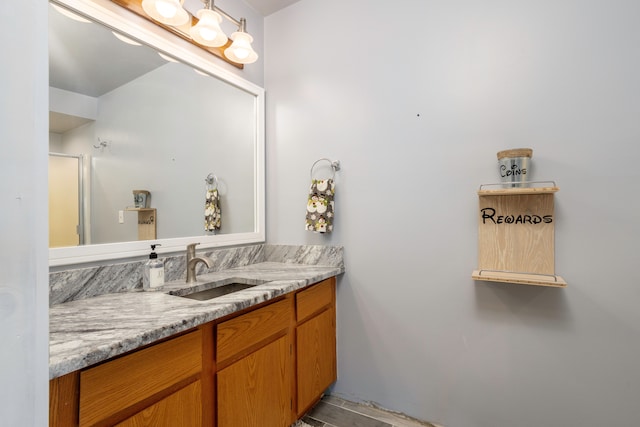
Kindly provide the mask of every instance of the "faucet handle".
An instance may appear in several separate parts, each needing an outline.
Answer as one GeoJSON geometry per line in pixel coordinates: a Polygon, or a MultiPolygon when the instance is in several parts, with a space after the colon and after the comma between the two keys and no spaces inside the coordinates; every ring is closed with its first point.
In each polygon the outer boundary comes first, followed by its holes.
{"type": "Polygon", "coordinates": [[[187,256],[190,257],[195,256],[195,246],[199,245],[201,243],[192,243],[187,245],[187,256]]]}

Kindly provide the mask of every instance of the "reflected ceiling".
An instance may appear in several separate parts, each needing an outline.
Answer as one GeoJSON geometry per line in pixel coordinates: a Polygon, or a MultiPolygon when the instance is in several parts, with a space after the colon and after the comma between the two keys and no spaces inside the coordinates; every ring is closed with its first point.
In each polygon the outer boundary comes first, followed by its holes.
{"type": "Polygon", "coordinates": [[[116,38],[110,31],[98,37],[90,30],[95,24],[70,20],[59,13],[52,11],[49,15],[49,25],[56,29],[55,36],[49,36],[49,68],[50,86],[69,91],[95,97],[99,97],[148,72],[167,63],[152,50],[142,49],[136,49],[134,45],[129,49],[122,49],[124,42],[116,38]],[[74,57],[83,59],[78,61],[74,57]],[[96,55],[97,50],[100,54],[96,55]]]}

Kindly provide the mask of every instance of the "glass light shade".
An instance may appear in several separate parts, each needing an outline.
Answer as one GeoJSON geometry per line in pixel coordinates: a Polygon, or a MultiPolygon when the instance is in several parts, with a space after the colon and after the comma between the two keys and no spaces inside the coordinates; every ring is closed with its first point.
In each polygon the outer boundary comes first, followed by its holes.
{"type": "Polygon", "coordinates": [[[142,0],[142,9],[152,18],[157,21],[164,24],[174,26],[179,26],[188,23],[190,17],[187,11],[182,6],[179,0],[142,0]]]}
{"type": "Polygon", "coordinates": [[[230,47],[225,50],[224,54],[231,61],[242,64],[249,64],[255,62],[258,58],[257,53],[252,49],[251,44],[253,40],[252,36],[245,32],[238,31],[240,32],[235,32],[230,36],[233,41],[230,47]]]}
{"type": "Polygon", "coordinates": [[[169,62],[176,63],[180,62],[178,61],[172,57],[165,54],[161,52],[157,52],[160,57],[165,60],[169,62]]]}
{"type": "Polygon", "coordinates": [[[78,22],[87,23],[92,23],[92,21],[86,19],[54,3],[50,3],[51,6],[57,11],[63,15],[74,20],[78,22]]]}
{"type": "Polygon", "coordinates": [[[112,33],[115,37],[121,41],[130,45],[137,46],[141,46],[141,44],[133,40],[118,33],[114,31],[112,31],[112,33]]]}
{"type": "Polygon", "coordinates": [[[196,14],[199,20],[197,24],[190,29],[190,36],[198,43],[205,46],[216,47],[223,46],[228,41],[227,37],[221,29],[220,25],[222,18],[217,12],[207,9],[201,9],[196,14]]]}

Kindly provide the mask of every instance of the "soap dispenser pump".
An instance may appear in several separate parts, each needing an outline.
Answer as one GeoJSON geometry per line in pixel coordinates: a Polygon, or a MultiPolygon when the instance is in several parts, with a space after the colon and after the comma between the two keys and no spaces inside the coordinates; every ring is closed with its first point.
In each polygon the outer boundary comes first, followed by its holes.
{"type": "Polygon", "coordinates": [[[164,284],[164,262],[160,259],[155,251],[155,247],[161,245],[157,244],[152,244],[151,247],[152,251],[149,255],[149,259],[144,267],[143,282],[143,289],[148,290],[160,286],[164,284]]]}

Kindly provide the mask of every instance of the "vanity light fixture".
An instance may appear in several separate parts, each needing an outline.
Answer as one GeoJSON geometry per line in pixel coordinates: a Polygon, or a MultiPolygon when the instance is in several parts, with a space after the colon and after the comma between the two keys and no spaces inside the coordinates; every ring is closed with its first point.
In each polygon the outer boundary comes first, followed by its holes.
{"type": "Polygon", "coordinates": [[[212,0],[205,3],[205,7],[199,10],[196,15],[199,20],[190,30],[191,37],[198,43],[206,46],[215,47],[219,47],[225,45],[228,39],[220,27],[220,23],[222,22],[222,16],[214,10],[214,2],[212,0]]]}
{"type": "Polygon", "coordinates": [[[202,0],[204,7],[196,12],[197,23],[189,28],[186,34],[184,28],[179,28],[192,23],[192,15],[182,7],[184,0],[142,0],[142,8],[147,15],[157,22],[171,27],[178,32],[184,34],[200,45],[208,47],[218,47],[224,50],[224,56],[230,61],[240,64],[249,64],[255,62],[259,57],[252,47],[253,37],[246,32],[246,21],[244,17],[238,20],[229,15],[216,6],[213,0],[202,0]],[[233,43],[225,49],[224,46],[228,43],[228,39],[220,26],[223,17],[237,26],[238,30],[231,35],[233,43]]]}
{"type": "Polygon", "coordinates": [[[253,40],[252,36],[245,32],[246,22],[245,18],[241,18],[239,30],[231,35],[233,42],[230,47],[226,49],[224,53],[227,58],[235,62],[243,64],[247,64],[255,62],[258,57],[257,53],[252,49],[251,44],[253,40]]]}

